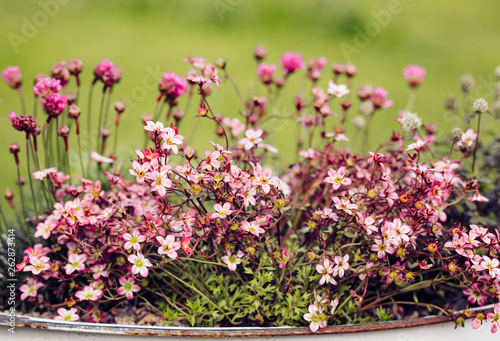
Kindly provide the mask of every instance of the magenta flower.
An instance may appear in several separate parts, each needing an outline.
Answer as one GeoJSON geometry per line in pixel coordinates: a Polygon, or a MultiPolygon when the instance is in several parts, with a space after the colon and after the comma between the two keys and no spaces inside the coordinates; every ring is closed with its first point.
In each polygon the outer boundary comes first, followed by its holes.
{"type": "Polygon", "coordinates": [[[2,79],[6,84],[14,89],[19,89],[22,83],[22,77],[19,66],[8,66],[7,68],[3,70],[1,75],[2,79]]]}
{"type": "Polygon", "coordinates": [[[229,215],[231,215],[234,211],[231,210],[231,204],[228,202],[226,202],[222,207],[220,204],[216,204],[215,203],[214,208],[216,212],[212,214],[212,218],[216,219],[217,218],[224,219],[229,215]]]}
{"type": "Polygon", "coordinates": [[[229,270],[231,271],[235,271],[238,264],[240,264],[242,260],[241,258],[245,255],[244,254],[241,250],[235,255],[231,253],[228,249],[227,254],[227,255],[222,257],[221,260],[225,263],[227,264],[229,270]]]}
{"type": "Polygon", "coordinates": [[[333,185],[333,189],[336,190],[342,185],[347,186],[351,184],[352,182],[349,178],[345,178],[346,171],[346,167],[342,166],[336,171],[332,169],[331,168],[328,172],[329,177],[325,178],[325,182],[334,184],[333,185]]]}
{"type": "Polygon", "coordinates": [[[66,107],[67,103],[67,98],[64,96],[58,93],[51,93],[53,94],[49,95],[47,99],[43,98],[42,99],[42,103],[47,114],[51,117],[57,117],[63,112],[66,107]]]}
{"type": "Polygon", "coordinates": [[[257,220],[256,222],[255,220],[250,223],[249,222],[245,220],[246,221],[242,221],[242,224],[241,229],[254,235],[258,237],[259,237],[260,234],[265,233],[265,231],[264,229],[260,227],[260,224],[257,220]]]}
{"type": "Polygon", "coordinates": [[[37,297],[38,292],[37,291],[38,289],[43,287],[44,285],[43,283],[39,282],[32,278],[29,278],[27,283],[20,286],[19,289],[22,293],[20,297],[21,301],[24,301],[26,298],[31,297],[37,297]]]}
{"type": "Polygon", "coordinates": [[[280,63],[282,66],[284,70],[285,75],[287,75],[299,69],[305,69],[305,64],[303,59],[301,55],[296,53],[290,52],[286,51],[288,52],[284,52],[280,59],[280,63]]]}
{"type": "Polygon", "coordinates": [[[414,88],[418,86],[418,85],[422,83],[426,75],[426,70],[422,67],[418,65],[408,65],[408,66],[404,68],[402,72],[403,76],[410,86],[410,87],[414,88]]]}
{"type": "Polygon", "coordinates": [[[284,247],[286,248],[283,248],[280,258],[278,258],[279,266],[279,268],[284,269],[289,260],[293,257],[294,253],[288,253],[288,247],[284,247]]]}
{"type": "Polygon", "coordinates": [[[117,289],[117,294],[120,295],[125,295],[125,297],[129,300],[133,299],[133,293],[135,292],[139,292],[140,290],[140,286],[136,284],[134,284],[135,282],[133,278],[131,277],[124,278],[123,276],[119,278],[119,282],[121,285],[121,287],[117,289]]]}
{"type": "Polygon", "coordinates": [[[262,63],[257,66],[257,74],[260,78],[261,80],[264,84],[268,84],[272,83],[274,75],[277,69],[277,66],[273,64],[268,64],[262,63]]]}
{"type": "Polygon", "coordinates": [[[96,301],[102,297],[103,293],[104,292],[100,289],[96,289],[91,286],[92,285],[88,285],[83,288],[85,289],[76,292],[75,295],[80,301],[88,300],[92,301],[96,301]]]}
{"type": "Polygon", "coordinates": [[[147,238],[138,231],[140,230],[134,229],[132,233],[132,234],[127,233],[123,234],[122,238],[127,241],[124,245],[125,250],[127,250],[132,248],[137,252],[141,250],[141,243],[143,243],[146,239],[147,238]]]}
{"type": "Polygon", "coordinates": [[[95,79],[94,81],[99,80],[104,83],[105,87],[111,87],[120,80],[122,76],[121,69],[116,66],[108,59],[104,59],[102,62],[97,65],[94,71],[95,79]]]}
{"type": "Polygon", "coordinates": [[[26,272],[30,271],[35,275],[39,275],[42,271],[50,269],[49,258],[45,256],[38,257],[36,256],[30,256],[29,261],[30,265],[25,266],[23,270],[26,272]]]}
{"type": "Polygon", "coordinates": [[[375,89],[374,88],[371,100],[375,107],[376,108],[389,108],[393,106],[393,101],[387,99],[388,95],[388,91],[381,87],[379,87],[375,89]]]}
{"type": "Polygon", "coordinates": [[[87,259],[87,255],[85,254],[76,254],[74,253],[69,255],[68,259],[68,263],[65,267],[66,273],[68,275],[72,274],[75,271],[83,271],[85,268],[85,263],[84,263],[87,259]]]}
{"type": "Polygon", "coordinates": [[[46,77],[41,80],[37,82],[33,89],[33,91],[36,96],[40,96],[43,98],[47,98],[52,94],[57,92],[61,90],[62,88],[60,81],[56,79],[53,79],[49,77],[46,77]]]}
{"type": "Polygon", "coordinates": [[[169,99],[174,99],[182,95],[186,92],[188,88],[186,78],[179,76],[172,72],[163,73],[161,82],[159,84],[159,89],[163,96],[164,95],[169,99]]]}
{"type": "Polygon", "coordinates": [[[485,300],[488,296],[479,289],[478,283],[473,283],[470,289],[468,288],[464,289],[463,292],[465,295],[469,296],[467,300],[470,304],[474,304],[477,302],[478,305],[483,306],[485,305],[485,300]]]}
{"type": "Polygon", "coordinates": [[[143,277],[147,277],[149,272],[148,267],[149,267],[153,266],[151,262],[147,259],[144,256],[144,255],[139,252],[138,251],[137,255],[129,255],[127,259],[128,259],[129,262],[133,264],[132,269],[132,273],[135,274],[139,273],[143,277]]]}
{"type": "Polygon", "coordinates": [[[175,241],[175,237],[173,235],[169,235],[165,238],[158,236],[156,238],[159,243],[160,243],[160,247],[158,249],[158,254],[165,255],[172,259],[176,259],[178,255],[176,251],[180,249],[181,247],[181,243],[177,241],[175,241]]]}

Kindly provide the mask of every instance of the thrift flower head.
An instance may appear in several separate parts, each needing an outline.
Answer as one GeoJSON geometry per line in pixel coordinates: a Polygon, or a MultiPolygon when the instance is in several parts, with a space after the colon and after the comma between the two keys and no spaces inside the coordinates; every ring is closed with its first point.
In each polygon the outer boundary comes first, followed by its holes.
{"type": "Polygon", "coordinates": [[[393,101],[387,99],[388,95],[388,91],[385,89],[381,87],[380,87],[373,90],[372,99],[373,105],[374,103],[375,108],[389,108],[393,106],[393,101]]]}
{"type": "Polygon", "coordinates": [[[422,83],[426,75],[426,70],[422,67],[418,65],[408,65],[408,66],[404,68],[402,72],[405,79],[412,88],[416,87],[422,83]]]}
{"type": "Polygon", "coordinates": [[[104,83],[105,87],[111,87],[120,80],[122,76],[121,69],[116,66],[108,59],[104,59],[102,62],[97,65],[94,71],[95,81],[99,80],[104,83]]]}
{"type": "Polygon", "coordinates": [[[285,75],[287,75],[299,69],[305,69],[305,64],[303,59],[301,55],[296,53],[290,52],[284,52],[280,60],[280,64],[281,64],[284,70],[285,75]]]}
{"type": "Polygon", "coordinates": [[[268,84],[272,83],[274,75],[277,69],[277,66],[273,64],[268,64],[262,63],[257,66],[257,74],[260,78],[261,80],[264,84],[268,84]]]}
{"type": "Polygon", "coordinates": [[[170,99],[174,99],[184,94],[187,90],[187,80],[183,77],[179,76],[172,72],[162,74],[162,79],[158,86],[161,93],[163,95],[170,99]]]}
{"type": "Polygon", "coordinates": [[[415,130],[421,127],[422,123],[421,119],[416,113],[404,112],[401,118],[400,122],[404,131],[408,131],[407,132],[415,130]]]}
{"type": "Polygon", "coordinates": [[[1,75],[2,79],[6,84],[15,89],[19,89],[22,83],[22,76],[20,72],[20,67],[18,66],[8,66],[7,68],[3,70],[1,75]]]}
{"type": "Polygon", "coordinates": [[[488,104],[486,100],[482,98],[478,98],[473,104],[473,109],[475,113],[483,113],[487,111],[488,111],[488,104]]]}

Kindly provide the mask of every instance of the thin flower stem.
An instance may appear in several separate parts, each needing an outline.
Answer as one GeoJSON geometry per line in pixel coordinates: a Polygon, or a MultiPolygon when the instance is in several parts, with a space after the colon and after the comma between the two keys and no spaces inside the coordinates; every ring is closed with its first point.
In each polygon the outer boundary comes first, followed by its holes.
{"type": "Polygon", "coordinates": [[[92,99],[94,86],[93,82],[90,87],[88,101],[87,112],[88,110],[87,125],[87,141],[88,145],[87,146],[88,163],[90,166],[90,151],[92,150],[91,145],[92,145],[91,140],[91,120],[92,114],[91,116],[92,108],[92,99]]]}
{"type": "Polygon", "coordinates": [[[23,188],[21,182],[20,168],[18,164],[17,167],[17,183],[19,188],[21,199],[21,206],[23,213],[23,217],[24,217],[23,221],[26,222],[22,225],[26,225],[27,211],[25,205],[25,197],[23,188]]]}
{"type": "Polygon", "coordinates": [[[33,201],[36,218],[36,222],[39,223],[39,217],[37,205],[37,198],[35,195],[33,184],[31,168],[30,164],[31,164],[30,160],[30,156],[29,139],[26,139],[26,150],[27,160],[28,176],[32,197],[32,201],[33,201]]]}
{"type": "Polygon", "coordinates": [[[23,92],[21,88],[19,88],[18,91],[20,98],[21,106],[22,110],[22,114],[27,115],[25,100],[25,97],[23,92]]]}
{"type": "Polygon", "coordinates": [[[417,88],[413,87],[411,87],[407,104],[405,110],[409,112],[414,109],[413,108],[415,103],[417,91],[417,88]]]}
{"type": "Polygon", "coordinates": [[[81,141],[80,134],[77,135],[78,151],[79,157],[82,174],[83,177],[86,178],[85,172],[85,168],[84,166],[82,153],[81,146],[81,141]]]}
{"type": "Polygon", "coordinates": [[[242,95],[237,86],[234,80],[229,74],[226,69],[224,69],[225,75],[225,76],[231,83],[235,91],[236,92],[241,103],[243,108],[243,114],[246,115],[245,104],[245,102],[242,95]]]}
{"type": "Polygon", "coordinates": [[[474,148],[473,155],[472,168],[472,172],[473,174],[475,170],[476,154],[479,142],[480,133],[481,117],[483,115],[479,114],[478,115],[478,120],[477,131],[477,135],[474,148]]]}
{"type": "Polygon", "coordinates": [[[105,103],[106,92],[105,90],[102,94],[101,100],[100,104],[99,115],[97,130],[97,151],[100,151],[101,147],[100,141],[101,143],[100,129],[104,128],[103,127],[102,125],[103,123],[104,109],[105,103]]]}

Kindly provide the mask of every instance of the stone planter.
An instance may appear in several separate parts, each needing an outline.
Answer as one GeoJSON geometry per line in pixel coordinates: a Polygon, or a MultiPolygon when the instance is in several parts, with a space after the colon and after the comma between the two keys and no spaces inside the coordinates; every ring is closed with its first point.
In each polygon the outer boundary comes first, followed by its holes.
{"type": "Polygon", "coordinates": [[[490,333],[490,324],[483,325],[479,330],[473,330],[468,320],[465,328],[454,328],[454,324],[447,316],[438,316],[402,321],[394,321],[356,325],[345,325],[328,327],[312,334],[308,327],[296,328],[285,327],[267,328],[252,327],[218,328],[161,327],[85,323],[81,322],[66,322],[37,318],[18,316],[14,319],[4,314],[0,314],[0,329],[3,341],[15,340],[19,341],[43,339],[47,340],[96,341],[124,341],[145,340],[149,337],[162,337],[168,340],[183,338],[191,339],[200,337],[204,340],[213,340],[221,338],[236,340],[249,340],[258,337],[268,339],[272,336],[275,341],[284,340],[308,340],[319,341],[337,339],[344,341],[357,340],[380,340],[413,341],[451,340],[455,341],[481,339],[481,341],[498,340],[500,335],[490,333]]]}

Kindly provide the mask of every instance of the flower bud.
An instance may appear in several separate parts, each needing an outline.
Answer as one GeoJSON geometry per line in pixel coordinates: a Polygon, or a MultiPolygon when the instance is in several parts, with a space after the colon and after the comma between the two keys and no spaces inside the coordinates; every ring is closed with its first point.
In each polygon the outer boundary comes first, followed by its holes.
{"type": "Polygon", "coordinates": [[[212,91],[212,85],[209,83],[204,83],[201,87],[200,91],[202,95],[206,97],[210,95],[212,91]]]}
{"type": "Polygon", "coordinates": [[[103,139],[107,138],[108,137],[110,133],[108,129],[104,128],[103,127],[100,131],[100,134],[103,139]]]}
{"type": "Polygon", "coordinates": [[[14,196],[13,192],[11,188],[6,188],[4,196],[5,196],[6,200],[10,201],[12,200],[14,196]]]}
{"type": "Polygon", "coordinates": [[[461,140],[462,137],[464,133],[461,128],[455,127],[457,128],[452,129],[451,134],[451,139],[455,141],[461,140]]]}
{"type": "Polygon", "coordinates": [[[17,179],[16,180],[16,184],[19,185],[23,186],[25,184],[25,180],[24,177],[20,176],[22,177],[20,177],[17,179]]]}
{"type": "Polygon", "coordinates": [[[184,116],[184,111],[180,109],[175,109],[173,112],[173,116],[175,120],[179,120],[183,118],[184,116]]]}
{"type": "Polygon", "coordinates": [[[463,93],[468,93],[471,91],[475,84],[475,80],[473,76],[468,74],[464,75],[462,75],[459,80],[459,84],[461,91],[465,92],[463,93]]]}
{"type": "Polygon", "coordinates": [[[68,105],[70,105],[74,103],[76,99],[76,95],[74,93],[70,92],[63,95],[66,97],[68,105]]]}
{"type": "Polygon", "coordinates": [[[82,61],[78,59],[70,59],[68,63],[68,69],[71,75],[78,75],[82,70],[82,61]]]}
{"type": "Polygon", "coordinates": [[[141,119],[143,124],[144,124],[145,126],[148,121],[152,121],[153,118],[151,114],[147,113],[146,113],[142,115],[141,119]]]}
{"type": "Polygon", "coordinates": [[[67,137],[69,134],[69,127],[65,125],[62,125],[58,130],[58,136],[63,137],[67,137]]]}
{"type": "Polygon", "coordinates": [[[11,142],[9,146],[9,149],[10,153],[14,154],[15,155],[19,153],[20,149],[19,144],[16,142],[11,142]]]}
{"type": "Polygon", "coordinates": [[[357,72],[357,69],[355,65],[351,63],[349,63],[345,65],[345,72],[348,78],[350,78],[354,77],[357,72]]]}
{"type": "Polygon", "coordinates": [[[123,112],[124,112],[125,108],[125,103],[120,101],[115,103],[115,111],[120,114],[123,112]]]}
{"type": "Polygon", "coordinates": [[[277,87],[282,88],[285,84],[286,81],[284,77],[279,77],[276,81],[276,83],[277,87]]]}
{"type": "Polygon", "coordinates": [[[68,109],[68,117],[73,119],[77,119],[80,115],[81,111],[79,107],[73,104],[74,105],[70,105],[68,109]]]}
{"type": "Polygon", "coordinates": [[[261,45],[259,45],[255,47],[253,51],[255,57],[257,61],[261,61],[263,59],[267,56],[267,51],[265,47],[261,45]]]}
{"type": "MultiPolygon", "coordinates": [[[[366,124],[366,121],[364,117],[359,115],[354,117],[352,122],[355,127],[355,128],[360,130],[364,128],[366,124]]],[[[370,101],[369,103],[371,103],[370,101]]]]}
{"type": "Polygon", "coordinates": [[[445,101],[445,108],[450,111],[452,112],[456,112],[459,110],[460,104],[458,98],[452,95],[451,95],[447,97],[445,101]]]}
{"type": "Polygon", "coordinates": [[[335,75],[341,75],[344,71],[344,66],[342,64],[338,63],[334,63],[333,65],[332,63],[332,69],[335,75]]]}
{"type": "Polygon", "coordinates": [[[219,58],[216,62],[216,66],[222,69],[225,69],[226,65],[226,60],[222,58],[219,58]]]}

